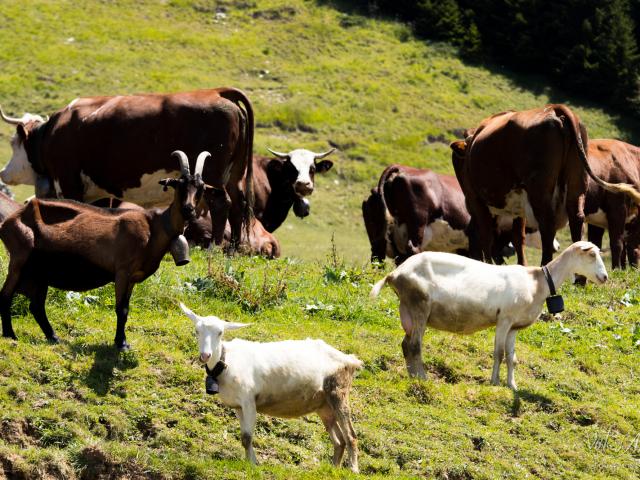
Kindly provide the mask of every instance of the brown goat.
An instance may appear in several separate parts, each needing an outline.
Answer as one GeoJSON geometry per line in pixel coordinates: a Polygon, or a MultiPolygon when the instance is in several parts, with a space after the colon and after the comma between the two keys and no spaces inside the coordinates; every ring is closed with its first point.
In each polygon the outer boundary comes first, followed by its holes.
{"type": "Polygon", "coordinates": [[[47,338],[54,343],[58,340],[46,316],[45,301],[49,285],[63,290],[86,291],[115,281],[117,325],[115,343],[118,349],[127,351],[130,347],[125,338],[125,327],[133,286],[153,274],[158,268],[163,257],[182,234],[187,221],[195,217],[195,209],[206,187],[201,177],[205,159],[211,155],[203,151],[198,157],[193,176],[190,172],[187,156],[180,150],[171,154],[180,161],[181,177],[164,179],[158,182],[166,188],[171,187],[175,189],[173,202],[164,209],[105,209],[68,200],[32,200],[6,219],[0,227],[0,238],[8,250],[10,259],[7,278],[0,292],[0,308],[3,336],[16,339],[12,326],[10,308],[14,292],[22,293],[30,299],[30,310],[47,338]]]}

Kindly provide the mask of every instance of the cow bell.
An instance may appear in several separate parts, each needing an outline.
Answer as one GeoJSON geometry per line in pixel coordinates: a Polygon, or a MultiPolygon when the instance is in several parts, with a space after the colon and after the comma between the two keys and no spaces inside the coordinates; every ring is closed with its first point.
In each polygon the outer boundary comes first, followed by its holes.
{"type": "Polygon", "coordinates": [[[205,382],[205,390],[207,394],[212,395],[219,393],[219,385],[217,379],[211,376],[207,376],[205,382]]]}
{"type": "Polygon", "coordinates": [[[294,213],[298,218],[303,218],[309,215],[310,211],[310,205],[308,200],[304,198],[296,197],[294,201],[293,206],[294,213]]]}
{"type": "Polygon", "coordinates": [[[564,304],[563,299],[561,295],[552,295],[546,298],[546,302],[547,308],[550,314],[556,314],[564,311],[564,304]]]}
{"type": "Polygon", "coordinates": [[[170,252],[175,262],[176,266],[182,266],[188,264],[190,261],[189,251],[189,247],[188,243],[186,239],[183,235],[180,235],[171,242],[170,247],[170,252]]]}

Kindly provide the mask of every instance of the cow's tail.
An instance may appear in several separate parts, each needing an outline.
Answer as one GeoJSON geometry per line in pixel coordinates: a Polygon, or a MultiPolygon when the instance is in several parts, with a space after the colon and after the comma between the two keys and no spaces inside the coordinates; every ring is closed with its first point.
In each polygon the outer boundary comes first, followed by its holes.
{"type": "Polygon", "coordinates": [[[622,183],[610,183],[596,176],[591,169],[586,152],[586,147],[587,143],[582,137],[580,129],[580,122],[569,108],[564,105],[554,105],[554,110],[558,113],[562,114],[570,123],[570,129],[574,138],[580,159],[588,175],[592,178],[594,182],[607,191],[614,193],[621,193],[630,197],[636,204],[640,205],[640,193],[633,185],[622,183]]]}
{"type": "Polygon", "coordinates": [[[373,286],[371,291],[370,292],[370,298],[374,299],[375,298],[377,297],[382,289],[386,284],[388,280],[389,275],[387,275],[379,281],[373,286]]]}
{"type": "Polygon", "coordinates": [[[253,180],[253,149],[254,131],[255,127],[254,122],[254,114],[251,102],[243,91],[235,88],[228,88],[221,92],[221,96],[237,104],[240,104],[244,110],[246,117],[245,139],[246,169],[244,192],[246,201],[243,220],[245,225],[247,238],[250,238],[250,234],[251,222],[253,218],[253,210],[255,198],[253,180]]]}

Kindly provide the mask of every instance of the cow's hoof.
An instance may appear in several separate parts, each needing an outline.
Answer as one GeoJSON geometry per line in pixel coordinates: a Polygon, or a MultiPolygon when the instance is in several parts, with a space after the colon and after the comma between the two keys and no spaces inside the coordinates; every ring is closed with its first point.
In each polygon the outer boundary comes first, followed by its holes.
{"type": "Polygon", "coordinates": [[[53,336],[47,337],[47,341],[51,344],[59,344],[60,342],[60,340],[58,336],[54,334],[53,336]]]}
{"type": "Polygon", "coordinates": [[[125,341],[120,344],[116,344],[116,346],[119,352],[127,352],[131,350],[131,345],[125,341]]]}

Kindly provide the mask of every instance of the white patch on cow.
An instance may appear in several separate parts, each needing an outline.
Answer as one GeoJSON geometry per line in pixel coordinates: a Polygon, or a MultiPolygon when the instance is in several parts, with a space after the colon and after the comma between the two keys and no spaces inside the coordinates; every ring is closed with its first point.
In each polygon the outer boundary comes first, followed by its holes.
{"type": "Polygon", "coordinates": [[[54,179],[53,184],[55,193],[56,193],[57,198],[64,198],[62,194],[62,190],[61,187],[60,182],[58,179],[54,179]]]}
{"type": "Polygon", "coordinates": [[[589,224],[603,228],[608,228],[608,223],[606,213],[600,208],[595,212],[591,214],[585,216],[585,221],[589,224]]]}
{"type": "MultiPolygon", "coordinates": [[[[165,192],[163,188],[158,182],[163,179],[168,178],[176,178],[180,176],[180,172],[176,171],[168,172],[164,170],[159,170],[150,174],[144,174],[140,180],[140,186],[123,190],[123,194],[121,200],[137,204],[143,207],[148,208],[170,204],[174,198],[173,189],[170,188],[165,192]]],[[[80,174],[84,188],[84,201],[88,202],[92,202],[99,199],[112,196],[112,194],[100,187],[87,175],[81,171],[80,174]]]]}
{"type": "Polygon", "coordinates": [[[70,102],[67,106],[67,109],[70,110],[72,109],[75,104],[79,101],[79,98],[76,98],[70,102]]]}
{"type": "Polygon", "coordinates": [[[290,152],[289,153],[290,160],[298,172],[297,178],[294,184],[306,185],[309,189],[313,190],[314,186],[310,176],[310,169],[315,161],[315,156],[313,152],[305,149],[297,149],[290,152]]]}
{"type": "Polygon", "coordinates": [[[448,222],[442,219],[437,219],[425,227],[423,242],[421,248],[422,251],[437,251],[453,253],[460,249],[469,249],[469,240],[464,230],[453,229],[448,222]]]}
{"type": "Polygon", "coordinates": [[[8,163],[0,173],[0,179],[5,183],[11,185],[17,185],[21,184],[30,185],[35,185],[37,175],[28,159],[27,153],[23,143],[16,133],[11,140],[11,146],[13,151],[13,155],[8,163]]]}
{"type": "Polygon", "coordinates": [[[526,224],[532,228],[538,228],[537,220],[536,220],[531,206],[529,202],[527,193],[524,190],[518,189],[509,192],[505,198],[505,206],[500,208],[489,205],[490,212],[495,216],[504,218],[498,220],[500,221],[512,223],[514,217],[525,218],[526,224]]]}

